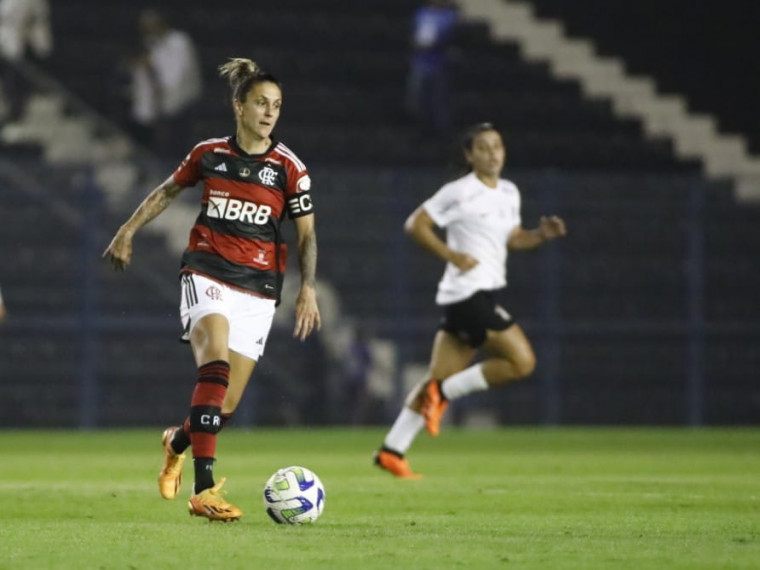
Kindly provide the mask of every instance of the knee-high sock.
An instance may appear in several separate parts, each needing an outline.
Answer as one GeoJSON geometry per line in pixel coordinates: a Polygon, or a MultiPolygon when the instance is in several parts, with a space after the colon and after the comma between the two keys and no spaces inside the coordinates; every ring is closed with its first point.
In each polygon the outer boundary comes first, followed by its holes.
{"type": "Polygon", "coordinates": [[[403,456],[407,451],[413,442],[415,438],[425,423],[424,419],[422,415],[404,406],[384,440],[384,448],[397,453],[403,456]]]}
{"type": "Polygon", "coordinates": [[[217,438],[217,434],[221,428],[221,411],[229,380],[229,364],[224,361],[213,361],[198,368],[198,380],[191,400],[190,423],[190,438],[195,467],[195,493],[199,492],[214,485],[213,476],[213,467],[217,438]]]}
{"type": "Polygon", "coordinates": [[[464,370],[450,376],[441,382],[441,391],[445,398],[449,400],[454,400],[473,392],[482,391],[487,390],[489,386],[483,374],[481,364],[476,364],[464,370]]]}
{"type": "MultiPolygon", "coordinates": [[[[190,417],[188,416],[184,421],[180,429],[176,431],[170,443],[171,447],[175,453],[180,454],[184,452],[191,445],[190,434],[190,417]]],[[[227,422],[233,417],[234,413],[221,413],[221,422],[220,431],[225,427],[227,422]]]]}

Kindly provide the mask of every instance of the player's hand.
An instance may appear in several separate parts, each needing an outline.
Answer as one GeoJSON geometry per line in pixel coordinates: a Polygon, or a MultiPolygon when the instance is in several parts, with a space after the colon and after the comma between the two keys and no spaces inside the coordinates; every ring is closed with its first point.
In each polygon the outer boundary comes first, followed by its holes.
{"type": "Polygon", "coordinates": [[[567,233],[566,227],[564,221],[560,218],[556,216],[552,216],[548,217],[542,216],[539,223],[539,231],[542,237],[547,241],[565,236],[567,233]]]}
{"type": "Polygon", "coordinates": [[[454,252],[454,253],[449,261],[459,269],[463,272],[468,271],[478,265],[479,261],[473,257],[465,253],[458,252],[454,252]]]}
{"type": "Polygon", "coordinates": [[[111,242],[102,255],[103,258],[109,260],[115,270],[120,271],[125,271],[131,261],[132,253],[132,245],[133,231],[121,227],[111,242]]]}
{"type": "Polygon", "coordinates": [[[298,338],[303,341],[315,330],[321,329],[321,318],[316,298],[316,291],[313,286],[306,285],[302,285],[296,300],[295,309],[295,315],[296,321],[293,336],[298,338]]]}

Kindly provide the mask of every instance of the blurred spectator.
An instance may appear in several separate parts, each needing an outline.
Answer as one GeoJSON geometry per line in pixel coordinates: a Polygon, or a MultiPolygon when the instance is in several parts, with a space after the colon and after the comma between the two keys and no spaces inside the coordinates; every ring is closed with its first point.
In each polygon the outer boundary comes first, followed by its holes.
{"type": "Polygon", "coordinates": [[[2,296],[2,292],[0,289],[0,323],[2,323],[5,319],[6,318],[7,314],[2,296]]]}
{"type": "Polygon", "coordinates": [[[409,73],[407,80],[405,105],[406,110],[425,135],[430,136],[446,135],[450,130],[451,123],[449,95],[449,71],[451,55],[451,42],[454,28],[458,20],[458,8],[454,0],[428,0],[414,15],[413,43],[409,73]]]}
{"type": "Polygon", "coordinates": [[[368,334],[364,327],[358,326],[355,330],[345,361],[345,392],[347,403],[346,408],[350,413],[349,419],[351,424],[358,425],[365,422],[369,400],[367,391],[369,376],[372,366],[372,356],[368,334]]]}
{"type": "Polygon", "coordinates": [[[131,62],[131,119],[139,139],[161,155],[175,158],[186,155],[194,139],[191,130],[193,118],[202,93],[201,70],[194,42],[187,33],[171,28],[159,11],[150,9],[141,12],[138,22],[141,44],[141,49],[131,62]]]}
{"type": "Polygon", "coordinates": [[[160,119],[160,89],[155,70],[151,63],[147,49],[140,48],[137,52],[129,56],[126,65],[129,76],[129,115],[128,122],[129,130],[135,140],[140,144],[151,149],[156,149],[158,123],[160,119]]]}
{"type": "Polygon", "coordinates": [[[19,67],[24,61],[37,59],[42,60],[50,55],[53,45],[48,0],[0,0],[0,74],[6,106],[5,120],[13,121],[20,117],[28,94],[25,80],[20,74],[19,67]]]}

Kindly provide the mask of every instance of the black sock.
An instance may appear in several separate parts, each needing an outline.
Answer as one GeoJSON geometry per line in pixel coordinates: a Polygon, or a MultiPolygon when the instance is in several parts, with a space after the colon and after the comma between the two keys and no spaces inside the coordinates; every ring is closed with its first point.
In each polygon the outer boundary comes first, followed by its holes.
{"type": "MultiPolygon", "coordinates": [[[[179,429],[175,431],[173,436],[170,442],[170,446],[176,454],[180,454],[190,447],[191,443],[189,432],[189,419],[188,417],[179,429]]],[[[227,422],[233,417],[234,413],[225,413],[220,415],[221,421],[220,431],[224,428],[227,422]]]]}
{"type": "Polygon", "coordinates": [[[195,482],[194,489],[194,493],[197,494],[214,486],[213,471],[214,458],[199,457],[194,459],[195,482]]]}
{"type": "Polygon", "coordinates": [[[184,452],[190,445],[190,441],[189,434],[184,431],[183,427],[181,427],[175,431],[173,436],[170,442],[170,446],[175,453],[180,454],[184,452]]]}
{"type": "Polygon", "coordinates": [[[403,454],[384,445],[383,444],[380,451],[389,453],[394,455],[402,459],[404,458],[404,454],[403,454]]]}

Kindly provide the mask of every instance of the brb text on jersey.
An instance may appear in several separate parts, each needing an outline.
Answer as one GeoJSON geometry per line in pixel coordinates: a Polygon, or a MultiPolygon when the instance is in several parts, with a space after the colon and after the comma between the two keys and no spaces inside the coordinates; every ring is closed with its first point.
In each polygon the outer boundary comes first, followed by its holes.
{"type": "Polygon", "coordinates": [[[287,256],[286,246],[281,240],[281,224],[286,214],[293,218],[312,214],[311,181],[305,165],[284,144],[274,141],[265,154],[249,155],[238,146],[233,137],[207,140],[195,146],[174,173],[175,182],[183,186],[191,186],[203,181],[201,210],[191,231],[188,246],[183,256],[181,271],[200,273],[265,297],[278,299],[287,256]]]}

